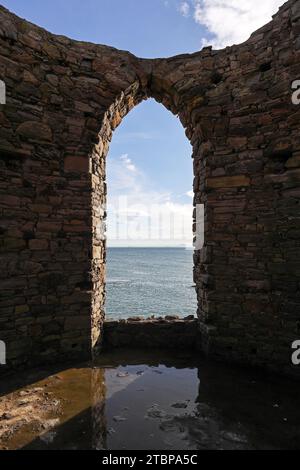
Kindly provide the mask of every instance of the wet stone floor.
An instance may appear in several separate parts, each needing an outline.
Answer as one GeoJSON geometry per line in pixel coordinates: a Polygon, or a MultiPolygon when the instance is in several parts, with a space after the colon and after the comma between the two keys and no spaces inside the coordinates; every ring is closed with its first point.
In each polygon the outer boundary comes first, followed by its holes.
{"type": "Polygon", "coordinates": [[[105,353],[93,366],[86,364],[50,370],[31,371],[12,378],[1,378],[0,389],[0,449],[42,449],[175,450],[230,449],[300,449],[300,401],[299,384],[282,378],[268,377],[264,374],[209,362],[203,359],[197,360],[186,355],[160,351],[153,354],[137,351],[120,351],[109,354],[105,353]]]}

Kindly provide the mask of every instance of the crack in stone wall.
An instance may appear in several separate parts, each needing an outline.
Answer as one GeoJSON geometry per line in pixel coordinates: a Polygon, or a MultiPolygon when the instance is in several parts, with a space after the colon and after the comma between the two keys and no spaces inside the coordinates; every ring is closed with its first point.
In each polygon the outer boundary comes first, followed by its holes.
{"type": "Polygon", "coordinates": [[[194,277],[197,288],[199,327],[203,350],[213,358],[263,366],[288,373],[299,373],[291,364],[291,343],[300,336],[299,190],[300,174],[300,107],[293,104],[291,98],[291,82],[300,78],[300,3],[296,0],[289,0],[271,22],[253,34],[247,42],[218,51],[206,48],[199,52],[165,59],[140,59],[127,52],[105,46],[75,41],[62,36],[56,36],[17,17],[0,7],[0,78],[6,82],[7,104],[0,106],[0,243],[1,257],[0,338],[7,343],[8,366],[48,362],[64,358],[90,357],[101,346],[105,291],[105,243],[99,234],[99,222],[105,223],[105,212],[101,208],[106,199],[105,162],[113,132],[130,110],[143,100],[152,97],[179,117],[193,148],[195,204],[205,204],[205,245],[194,256],[194,277]]]}

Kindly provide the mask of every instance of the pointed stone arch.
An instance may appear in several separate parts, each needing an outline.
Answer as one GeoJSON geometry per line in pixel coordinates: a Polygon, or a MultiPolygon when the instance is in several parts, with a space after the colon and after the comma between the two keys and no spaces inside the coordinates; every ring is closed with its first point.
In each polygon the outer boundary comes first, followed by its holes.
{"type": "MultiPolygon", "coordinates": [[[[104,208],[106,201],[106,160],[114,131],[131,110],[145,100],[153,98],[173,114],[178,116],[180,114],[179,99],[171,81],[165,75],[163,80],[158,79],[162,74],[159,66],[157,77],[154,73],[156,61],[147,61],[149,62],[138,69],[138,79],[116,97],[105,113],[101,125],[97,138],[97,142],[93,147],[90,154],[91,158],[90,166],[92,177],[93,256],[91,273],[92,287],[92,349],[95,356],[101,351],[104,316],[105,284],[106,244],[105,235],[105,226],[106,212],[104,208]]],[[[161,68],[166,74],[166,67],[161,68]]],[[[182,119],[187,118],[183,114],[182,119]]],[[[189,124],[187,119],[185,125],[189,124]]]]}

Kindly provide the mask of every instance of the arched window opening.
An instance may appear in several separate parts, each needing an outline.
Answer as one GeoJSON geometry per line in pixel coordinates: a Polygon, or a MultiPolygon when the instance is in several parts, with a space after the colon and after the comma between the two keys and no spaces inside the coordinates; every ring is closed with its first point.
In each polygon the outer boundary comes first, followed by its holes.
{"type": "Polygon", "coordinates": [[[176,315],[183,317],[196,314],[197,302],[193,279],[193,240],[192,227],[193,205],[193,178],[191,154],[192,150],[179,119],[153,100],[149,99],[133,109],[114,132],[107,160],[107,243],[105,317],[110,320],[130,317],[169,316],[176,315]]]}

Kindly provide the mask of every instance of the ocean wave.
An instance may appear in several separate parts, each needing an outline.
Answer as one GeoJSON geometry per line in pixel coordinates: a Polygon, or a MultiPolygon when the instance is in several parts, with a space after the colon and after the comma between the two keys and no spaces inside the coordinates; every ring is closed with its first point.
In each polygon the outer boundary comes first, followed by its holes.
{"type": "Polygon", "coordinates": [[[107,279],[106,282],[108,284],[116,284],[125,283],[129,283],[132,281],[128,279],[115,279],[111,278],[113,279],[107,279]]]}

